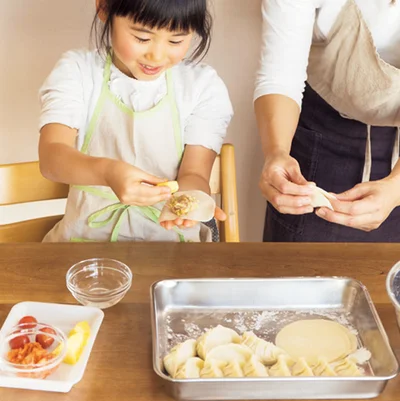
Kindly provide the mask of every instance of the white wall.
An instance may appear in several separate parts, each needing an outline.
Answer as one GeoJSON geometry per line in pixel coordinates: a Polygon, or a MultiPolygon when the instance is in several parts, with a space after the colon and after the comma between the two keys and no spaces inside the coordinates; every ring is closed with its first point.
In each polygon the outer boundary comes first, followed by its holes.
{"type": "MultiPolygon", "coordinates": [[[[70,0],[66,1],[54,0],[0,0],[0,54],[2,54],[0,66],[0,164],[33,160],[37,160],[37,143],[38,139],[37,124],[38,110],[37,90],[61,54],[68,49],[88,46],[90,25],[94,14],[94,0],[70,0]]],[[[213,0],[215,17],[213,42],[207,61],[216,68],[228,86],[235,110],[235,116],[230,127],[227,140],[235,145],[236,149],[239,205],[241,237],[242,241],[259,241],[261,237],[264,211],[264,202],[259,192],[257,185],[262,165],[262,157],[256,130],[252,102],[254,75],[257,66],[260,41],[260,0],[213,0]]],[[[0,211],[0,224],[2,215],[10,218],[9,212],[0,211]]]]}

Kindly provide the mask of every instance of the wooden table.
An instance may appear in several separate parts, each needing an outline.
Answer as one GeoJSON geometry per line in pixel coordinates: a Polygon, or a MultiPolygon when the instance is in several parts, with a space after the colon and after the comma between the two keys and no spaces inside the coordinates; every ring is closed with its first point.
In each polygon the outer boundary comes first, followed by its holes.
{"type": "MultiPolygon", "coordinates": [[[[141,243],[116,243],[112,244],[0,244],[0,324],[4,321],[13,304],[26,300],[61,303],[76,303],[65,286],[65,274],[68,268],[77,261],[94,257],[108,257],[118,259],[128,264],[134,273],[134,285],[121,303],[105,311],[105,317],[96,341],[83,379],[67,394],[30,391],[0,388],[0,401],[111,401],[115,400],[156,401],[171,400],[164,392],[163,383],[152,370],[149,288],[154,281],[167,278],[224,277],[348,276],[362,281],[368,288],[396,353],[400,358],[400,338],[395,318],[395,314],[385,290],[385,280],[388,270],[400,257],[400,244],[271,244],[253,243],[231,244],[163,244],[141,243]]],[[[400,396],[400,378],[395,378],[389,384],[378,401],[397,401],[400,396]]]]}

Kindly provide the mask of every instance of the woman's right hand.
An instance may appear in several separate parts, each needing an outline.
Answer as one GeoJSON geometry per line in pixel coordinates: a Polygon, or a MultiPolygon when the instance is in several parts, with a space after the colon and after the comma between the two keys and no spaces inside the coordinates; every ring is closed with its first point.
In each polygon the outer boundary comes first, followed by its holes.
{"type": "Polygon", "coordinates": [[[166,179],[160,178],[147,173],[131,164],[116,160],[110,160],[105,172],[105,180],[107,184],[114,192],[122,203],[127,205],[144,206],[149,206],[168,199],[171,195],[170,188],[165,186],[156,187],[156,184],[167,181],[166,179]]]}
{"type": "Polygon", "coordinates": [[[277,152],[267,156],[265,162],[259,184],[261,190],[263,195],[280,213],[297,215],[309,213],[312,213],[314,209],[311,205],[311,200],[312,188],[315,184],[307,181],[301,173],[298,162],[288,154],[284,152],[277,152]]]}

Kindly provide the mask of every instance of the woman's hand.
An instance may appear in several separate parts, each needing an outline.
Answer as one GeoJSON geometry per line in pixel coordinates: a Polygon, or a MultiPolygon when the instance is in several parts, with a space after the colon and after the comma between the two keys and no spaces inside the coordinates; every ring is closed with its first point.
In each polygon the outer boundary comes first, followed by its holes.
{"type": "MultiPolygon", "coordinates": [[[[174,227],[177,226],[180,228],[189,228],[194,226],[200,222],[192,220],[177,218],[177,219],[160,223],[165,229],[170,230],[174,227]]],[[[225,221],[227,217],[225,213],[218,207],[216,207],[214,217],[217,220],[221,221],[225,221]]]]}
{"type": "Polygon", "coordinates": [[[142,170],[122,161],[112,160],[105,172],[105,180],[107,184],[114,192],[122,203],[127,205],[144,206],[149,206],[168,199],[171,195],[169,187],[163,186],[157,187],[156,184],[167,181],[165,179],[159,178],[142,171],[142,170]]]}
{"type": "Polygon", "coordinates": [[[311,205],[311,196],[313,183],[308,182],[301,173],[298,162],[288,154],[283,152],[279,152],[274,154],[267,156],[260,179],[259,186],[263,195],[280,213],[298,215],[308,213],[312,213],[314,209],[311,205]]]}
{"type": "Polygon", "coordinates": [[[335,211],[325,208],[321,208],[315,212],[320,217],[330,222],[339,224],[354,228],[368,232],[378,228],[387,218],[394,208],[400,204],[400,183],[398,179],[388,177],[382,180],[363,183],[357,185],[353,188],[343,193],[336,196],[338,200],[330,200],[335,211]]]}

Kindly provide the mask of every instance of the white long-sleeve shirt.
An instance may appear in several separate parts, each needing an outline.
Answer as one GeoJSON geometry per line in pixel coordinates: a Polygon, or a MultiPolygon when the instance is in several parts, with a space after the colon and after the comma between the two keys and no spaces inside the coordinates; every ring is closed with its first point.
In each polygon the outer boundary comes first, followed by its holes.
{"type": "MultiPolygon", "coordinates": [[[[254,100],[264,95],[271,94],[279,94],[288,96],[297,102],[301,108],[303,93],[307,76],[307,67],[310,48],[313,41],[322,40],[327,36],[347,0],[263,0],[262,7],[263,22],[262,43],[260,66],[257,74],[254,100]]],[[[355,0],[371,32],[378,52],[382,59],[400,69],[400,1],[392,2],[392,0],[355,0]]]]}

